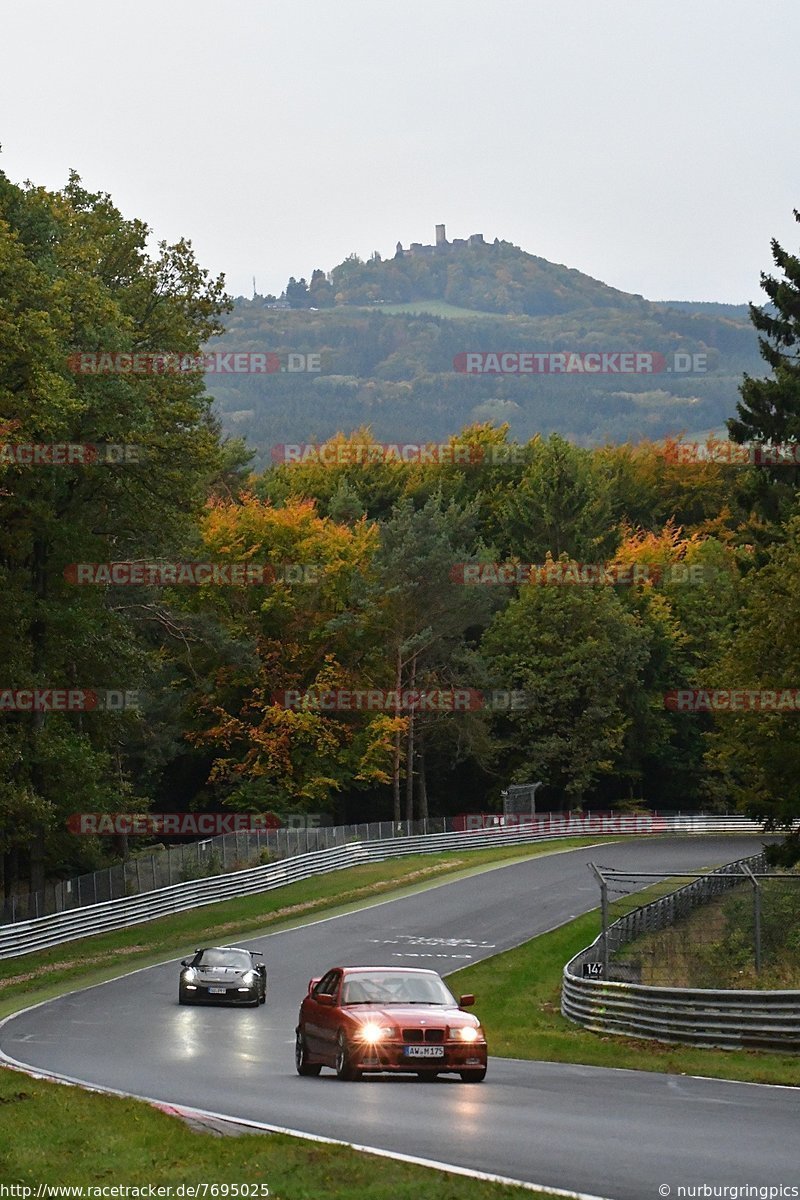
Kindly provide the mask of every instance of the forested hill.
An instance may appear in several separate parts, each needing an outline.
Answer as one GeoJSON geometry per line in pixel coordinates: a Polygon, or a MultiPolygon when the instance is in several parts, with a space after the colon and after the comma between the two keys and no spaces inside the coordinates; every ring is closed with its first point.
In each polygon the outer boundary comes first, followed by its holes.
{"type": "Polygon", "coordinates": [[[426,298],[442,300],[461,308],[504,315],[550,316],[594,308],[637,308],[642,299],[609,286],[580,272],[530,254],[507,242],[496,241],[491,244],[421,248],[416,252],[399,253],[384,261],[377,254],[365,263],[353,255],[331,271],[330,281],[333,301],[338,304],[402,303],[426,298]]]}
{"type": "Polygon", "coordinates": [[[440,441],[473,422],[507,421],[516,440],[556,432],[585,445],[719,431],[735,406],[743,373],[764,374],[746,305],[650,302],[501,242],[462,246],[424,247],[384,260],[375,254],[367,263],[352,255],[328,274],[316,269],[309,280],[291,278],[282,298],[239,298],[213,350],[272,352],[276,369],[266,374],[208,374],[207,382],[226,432],[245,436],[263,465],[275,443],[315,441],[368,424],[379,441],[440,441]],[[492,353],[585,354],[629,352],[662,355],[652,372],[608,370],[563,369],[544,359],[545,371],[466,373],[463,356],[469,352],[492,353]]]}

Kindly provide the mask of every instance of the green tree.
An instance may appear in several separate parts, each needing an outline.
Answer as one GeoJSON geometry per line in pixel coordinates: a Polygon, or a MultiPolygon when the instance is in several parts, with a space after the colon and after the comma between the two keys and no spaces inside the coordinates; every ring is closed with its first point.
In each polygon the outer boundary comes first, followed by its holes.
{"type": "MultiPolygon", "coordinates": [[[[3,304],[0,334],[0,426],[11,427],[13,444],[96,443],[135,447],[136,461],[56,466],[5,465],[0,496],[0,558],[6,615],[0,638],[6,687],[138,688],[146,679],[148,664],[137,631],[152,615],[111,589],[74,588],[64,577],[68,564],[174,555],[202,505],[209,483],[223,465],[201,373],[194,370],[136,374],[75,373],[70,356],[91,352],[164,352],[195,356],[210,335],[220,330],[219,315],[228,305],[221,279],[212,282],[196,263],[189,243],[161,244],[154,259],[145,250],[150,230],[140,221],[125,221],[107,195],[87,193],[74,173],[62,192],[17,187],[0,173],[0,282],[3,304]]],[[[126,737],[139,718],[102,713],[78,714],[12,711],[2,714],[6,811],[22,813],[32,890],[42,887],[47,859],[62,858],[63,818],[76,808],[127,807],[134,801],[125,768],[126,737]]],[[[18,837],[12,851],[6,884],[11,887],[20,849],[18,837]]]]}
{"type": "MultiPolygon", "coordinates": [[[[392,674],[391,682],[394,690],[446,688],[463,681],[456,663],[470,630],[481,629],[488,617],[490,598],[481,588],[466,588],[451,580],[452,565],[472,558],[480,546],[476,505],[460,507],[434,494],[418,509],[410,498],[402,498],[380,527],[381,543],[375,561],[377,584],[361,592],[360,603],[373,613],[373,626],[392,674]]],[[[406,780],[405,816],[408,821],[414,816],[413,784],[419,741],[425,742],[427,718],[413,710],[406,717],[405,757],[399,728],[396,733],[392,777],[394,820],[401,817],[401,772],[404,756],[406,780]]],[[[419,776],[420,816],[427,816],[424,799],[427,789],[423,769],[419,776]]],[[[461,721],[463,714],[451,714],[451,721],[461,721]]]]}
{"type": "Polygon", "coordinates": [[[610,489],[602,463],[588,451],[579,449],[555,433],[547,440],[536,437],[527,447],[528,461],[516,486],[507,490],[496,505],[498,531],[494,540],[506,555],[516,555],[527,561],[542,562],[548,553],[557,559],[562,553],[579,561],[595,562],[606,558],[615,548],[619,537],[611,521],[610,489]]]}
{"type": "MultiPolygon", "coordinates": [[[[788,443],[800,446],[800,256],[787,252],[774,238],[771,244],[773,260],[783,274],[782,279],[762,272],[760,285],[769,298],[769,305],[760,307],[750,304],[751,321],[759,333],[758,342],[761,356],[772,370],[772,378],[755,379],[746,374],[740,387],[741,401],[737,403],[737,417],[729,419],[727,423],[731,438],[738,443],[754,442],[781,445],[788,443]]],[[[797,488],[800,483],[800,466],[764,464],[747,475],[745,492],[757,514],[769,524],[776,524],[787,519],[796,504],[797,488]]],[[[794,218],[800,223],[800,211],[794,210],[794,218]]]]}
{"type": "MultiPolygon", "coordinates": [[[[774,373],[774,378],[756,380],[746,374],[740,389],[742,399],[737,405],[737,418],[730,418],[727,424],[731,437],[739,444],[751,440],[779,443],[800,441],[800,352],[794,347],[800,347],[800,256],[785,251],[774,238],[771,244],[773,260],[783,273],[782,280],[762,272],[760,285],[770,299],[770,308],[750,305],[751,322],[759,332],[759,346],[761,354],[774,373]]],[[[800,211],[794,209],[794,217],[800,224],[800,211]]]]}
{"type": "MultiPolygon", "coordinates": [[[[784,689],[795,689],[800,675],[800,595],[796,586],[800,567],[800,516],[789,521],[784,540],[770,547],[764,567],[749,573],[742,583],[744,603],[736,630],[720,656],[716,672],[715,686],[763,690],[780,693],[784,689]]],[[[717,714],[710,740],[709,761],[722,772],[730,795],[754,818],[765,820],[773,828],[789,829],[800,816],[800,728],[795,711],[790,707],[782,711],[734,711],[717,714]]],[[[800,860],[800,832],[787,836],[784,859],[800,860]]]]}
{"type": "Polygon", "coordinates": [[[530,584],[495,618],[480,647],[495,677],[526,694],[526,706],[505,718],[510,743],[508,757],[511,781],[527,782],[536,777],[569,807],[579,807],[584,796],[600,778],[613,772],[624,749],[626,733],[632,721],[625,696],[641,686],[648,653],[646,636],[636,616],[626,611],[611,588],[530,584]]]}

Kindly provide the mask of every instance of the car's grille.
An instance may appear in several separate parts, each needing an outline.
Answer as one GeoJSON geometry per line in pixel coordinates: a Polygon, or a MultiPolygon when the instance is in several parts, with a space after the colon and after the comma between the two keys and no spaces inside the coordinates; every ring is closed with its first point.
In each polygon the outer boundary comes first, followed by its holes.
{"type": "Polygon", "coordinates": [[[424,1029],[418,1028],[402,1029],[403,1040],[407,1043],[420,1043],[425,1042],[431,1044],[442,1044],[445,1040],[445,1030],[442,1028],[430,1028],[424,1029]]]}

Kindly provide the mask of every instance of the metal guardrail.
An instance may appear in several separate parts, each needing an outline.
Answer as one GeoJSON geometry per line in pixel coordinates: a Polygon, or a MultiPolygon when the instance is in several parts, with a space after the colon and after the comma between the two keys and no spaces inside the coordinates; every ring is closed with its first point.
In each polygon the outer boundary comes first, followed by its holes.
{"type": "Polygon", "coordinates": [[[14,957],[81,938],[150,921],[166,915],[244,895],[263,892],[314,876],[368,862],[379,862],[403,855],[521,844],[567,837],[608,834],[651,834],[661,832],[700,833],[719,832],[760,832],[758,824],[741,818],[689,817],[674,818],[591,814],[587,816],[539,818],[530,823],[459,832],[356,841],[344,846],[298,855],[280,862],[159,888],[140,895],[116,899],[68,911],[0,926],[0,959],[14,957]]]}
{"type": "Polygon", "coordinates": [[[310,852],[343,846],[354,841],[373,841],[398,836],[424,835],[478,829],[503,821],[534,825],[542,831],[550,830],[556,837],[568,828],[592,833],[646,831],[657,832],[665,819],[676,823],[669,826],[676,832],[708,831],[706,821],[730,822],[732,827],[757,831],[759,826],[743,817],[708,818],[702,815],[663,814],[629,815],[602,812],[584,815],[543,813],[531,818],[502,818],[498,815],[476,814],[464,817],[438,817],[395,824],[389,821],[344,825],[231,832],[179,845],[156,847],[100,870],[49,883],[43,891],[9,895],[4,903],[0,899],[0,926],[148,892],[182,882],[229,873],[310,852]]]}
{"type": "MultiPolygon", "coordinates": [[[[750,1048],[800,1052],[800,990],[746,990],[667,987],[582,976],[583,965],[601,960],[603,934],[566,964],[562,975],[561,1014],[593,1032],[619,1034],[660,1041],[723,1048],[750,1048]]],[[[763,855],[756,855],[724,866],[666,896],[630,912],[608,928],[609,949],[612,953],[641,934],[662,929],[700,904],[748,879],[743,865],[755,871],[763,869],[763,855]]]]}

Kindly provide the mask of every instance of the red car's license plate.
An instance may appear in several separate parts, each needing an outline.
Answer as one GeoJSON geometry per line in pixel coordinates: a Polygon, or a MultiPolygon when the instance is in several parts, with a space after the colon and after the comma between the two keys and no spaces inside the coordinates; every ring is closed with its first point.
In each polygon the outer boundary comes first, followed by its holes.
{"type": "Polygon", "coordinates": [[[410,1057],[431,1058],[444,1058],[444,1047],[435,1045],[431,1046],[421,1045],[406,1045],[404,1048],[405,1055],[410,1057]]]}
{"type": "Polygon", "coordinates": [[[227,989],[223,987],[209,987],[207,991],[211,994],[226,994],[227,989]]]}

